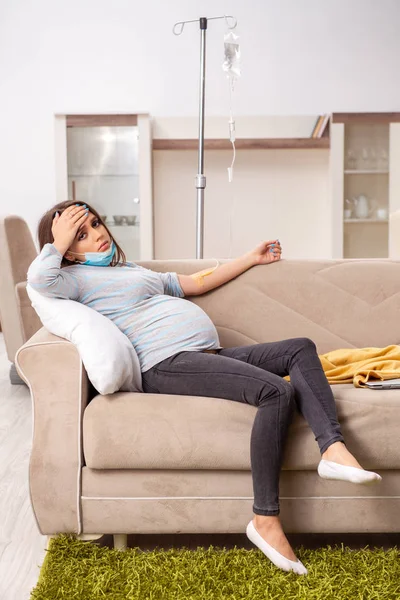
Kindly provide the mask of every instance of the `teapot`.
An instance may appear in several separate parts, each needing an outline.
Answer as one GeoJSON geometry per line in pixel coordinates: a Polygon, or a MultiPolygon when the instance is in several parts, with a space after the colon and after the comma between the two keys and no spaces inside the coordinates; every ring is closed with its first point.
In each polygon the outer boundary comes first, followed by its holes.
{"type": "Polygon", "coordinates": [[[354,204],[355,208],[355,213],[356,217],[361,219],[368,218],[372,215],[374,208],[370,206],[370,203],[366,195],[361,194],[357,197],[353,197],[352,200],[354,204]]]}

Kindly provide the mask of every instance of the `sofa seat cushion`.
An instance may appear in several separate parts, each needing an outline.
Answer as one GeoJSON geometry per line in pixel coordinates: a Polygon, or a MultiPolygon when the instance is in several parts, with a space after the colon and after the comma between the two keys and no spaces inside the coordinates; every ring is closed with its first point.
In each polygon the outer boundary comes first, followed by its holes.
{"type": "MultiPolygon", "coordinates": [[[[208,397],[120,392],[106,396],[96,395],[85,410],[83,421],[83,447],[85,464],[91,469],[183,469],[250,470],[250,435],[257,408],[240,402],[208,397]]],[[[400,390],[381,391],[356,388],[351,384],[332,386],[336,402],[338,415],[346,445],[365,469],[400,469],[400,447],[398,443],[400,427],[400,390]]],[[[283,470],[303,470],[316,469],[320,458],[319,450],[312,431],[301,415],[297,411],[290,426],[284,455],[283,470]]]]}

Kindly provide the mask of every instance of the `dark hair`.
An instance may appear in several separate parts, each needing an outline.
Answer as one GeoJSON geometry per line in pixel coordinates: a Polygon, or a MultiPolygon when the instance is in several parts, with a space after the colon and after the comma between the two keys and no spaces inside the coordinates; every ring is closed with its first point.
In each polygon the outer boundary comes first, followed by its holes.
{"type": "MultiPolygon", "coordinates": [[[[83,202],[69,200],[57,204],[54,206],[43,215],[38,226],[38,238],[40,249],[41,250],[46,243],[54,243],[54,238],[52,232],[52,228],[53,220],[57,211],[61,214],[68,207],[75,204],[83,205],[83,202]]],[[[124,252],[116,241],[96,210],[86,202],[86,205],[90,212],[96,216],[105,228],[110,236],[116,247],[116,252],[110,265],[111,266],[115,266],[126,263],[126,257],[124,252]]],[[[61,266],[67,266],[75,264],[74,262],[67,260],[64,255],[61,266]]]]}

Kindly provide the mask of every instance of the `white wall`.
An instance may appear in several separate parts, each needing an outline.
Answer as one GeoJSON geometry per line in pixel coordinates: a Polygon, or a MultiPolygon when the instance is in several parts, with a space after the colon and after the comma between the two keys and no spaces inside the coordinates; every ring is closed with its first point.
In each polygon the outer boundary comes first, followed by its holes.
{"type": "MultiPolygon", "coordinates": [[[[204,216],[204,257],[228,258],[238,256],[250,250],[262,241],[279,238],[285,257],[312,258],[330,256],[331,244],[329,225],[326,216],[329,212],[328,173],[328,156],[326,150],[243,150],[238,152],[233,183],[228,183],[227,168],[232,158],[230,151],[209,150],[206,159],[207,186],[205,191],[204,216]]],[[[196,168],[196,151],[158,151],[154,153],[155,182],[154,186],[155,242],[155,253],[157,258],[192,258],[196,256],[196,194],[193,174],[196,168]],[[175,174],[179,167],[179,178],[175,174]]]]}
{"type": "MultiPolygon", "coordinates": [[[[38,217],[55,201],[54,113],[148,112],[156,116],[195,116],[198,110],[199,35],[196,24],[188,25],[180,38],[172,35],[174,21],[228,13],[237,16],[243,56],[243,75],[237,86],[234,108],[237,115],[296,114],[314,114],[333,111],[381,111],[400,110],[400,81],[397,76],[400,41],[398,30],[400,7],[398,0],[254,0],[250,2],[213,0],[179,0],[139,2],[135,0],[1,0],[0,5],[0,99],[1,121],[0,150],[0,212],[22,214],[34,230],[38,217]]],[[[223,22],[214,21],[209,24],[206,111],[208,115],[226,115],[228,95],[226,84],[221,70],[223,22]]]]}

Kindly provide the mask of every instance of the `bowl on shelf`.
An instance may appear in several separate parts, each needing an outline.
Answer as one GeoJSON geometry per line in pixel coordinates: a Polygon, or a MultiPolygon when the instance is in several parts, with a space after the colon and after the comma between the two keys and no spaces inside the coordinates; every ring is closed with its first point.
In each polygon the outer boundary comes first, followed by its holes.
{"type": "Polygon", "coordinates": [[[107,215],[100,215],[100,217],[104,224],[105,222],[106,224],[107,219],[107,215]]]}
{"type": "Polygon", "coordinates": [[[376,219],[379,220],[387,220],[388,218],[388,209],[386,208],[377,208],[376,211],[376,219]]]}
{"type": "Polygon", "coordinates": [[[128,225],[134,225],[136,224],[137,216],[135,215],[128,215],[125,217],[128,225]]]}
{"type": "Polygon", "coordinates": [[[117,225],[122,225],[124,223],[125,217],[126,216],[120,215],[113,215],[114,223],[117,225]]]}

